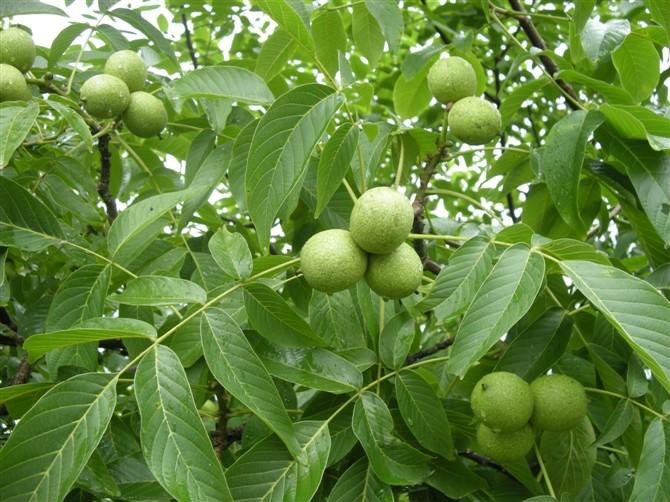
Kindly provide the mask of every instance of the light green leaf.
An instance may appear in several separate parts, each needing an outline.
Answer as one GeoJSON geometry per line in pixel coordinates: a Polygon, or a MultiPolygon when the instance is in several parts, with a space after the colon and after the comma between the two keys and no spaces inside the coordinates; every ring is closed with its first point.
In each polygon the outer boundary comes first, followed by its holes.
{"type": "Polygon", "coordinates": [[[399,374],[395,380],[395,393],[399,408],[403,419],[412,433],[423,447],[448,459],[454,459],[454,447],[449,422],[441,402],[434,390],[419,374],[413,371],[406,371],[399,374]]]}
{"type": "Polygon", "coordinates": [[[630,23],[627,19],[612,19],[604,23],[595,18],[591,18],[586,23],[581,33],[581,40],[584,51],[592,63],[596,64],[600,60],[606,57],[618,46],[622,43],[627,34],[631,32],[630,23]]]}
{"type": "Polygon", "coordinates": [[[271,18],[276,22],[279,27],[292,36],[299,47],[304,50],[310,55],[314,53],[314,48],[312,39],[306,26],[299,14],[287,0],[253,0],[253,4],[261,9],[271,18]]]}
{"type": "Polygon", "coordinates": [[[451,350],[451,357],[447,364],[447,371],[462,377],[473,363],[479,360],[530,308],[542,284],[544,277],[544,259],[539,255],[532,252],[523,244],[517,244],[504,252],[480,288],[465,314],[451,350]]]}
{"type": "Polygon", "coordinates": [[[358,143],[359,135],[359,128],[346,121],[338,127],[326,144],[321,154],[317,171],[317,204],[315,212],[315,218],[319,217],[338,188],[349,169],[358,143]]]}
{"type": "Polygon", "coordinates": [[[596,0],[575,0],[575,9],[572,16],[576,29],[578,33],[583,29],[591,14],[596,3],[596,0]]]}
{"type": "Polygon", "coordinates": [[[29,353],[32,362],[36,360],[52,349],[101,340],[129,338],[154,338],[157,334],[152,325],[139,320],[118,318],[99,318],[97,319],[89,319],[71,328],[32,336],[24,342],[24,347],[29,353]]]}
{"type": "Polygon", "coordinates": [[[328,502],[394,502],[393,492],[391,487],[381,482],[375,474],[366,458],[362,457],[355,461],[340,477],[331,491],[328,497],[328,502]]]}
{"type": "Polygon", "coordinates": [[[42,383],[32,382],[30,383],[13,385],[11,386],[0,387],[0,404],[3,404],[13,399],[38,393],[43,392],[54,386],[54,383],[42,383]]]}
{"type": "Polygon", "coordinates": [[[269,436],[257,443],[236,460],[227,470],[227,476],[235,502],[249,502],[254,501],[309,502],[320,485],[326,466],[331,446],[331,441],[327,422],[315,421],[304,421],[295,424],[296,434],[299,444],[297,459],[293,458],[276,436],[269,436]]]}
{"type": "Polygon", "coordinates": [[[652,17],[659,25],[663,27],[668,38],[668,42],[670,42],[670,2],[667,0],[648,0],[649,7],[652,17]]]}
{"type": "Polygon", "coordinates": [[[68,106],[53,100],[48,100],[48,104],[65,119],[72,129],[80,136],[84,143],[90,151],[93,146],[93,140],[90,129],[80,114],[76,112],[68,106]]]}
{"type": "Polygon", "coordinates": [[[659,57],[653,42],[637,33],[630,33],[623,42],[612,54],[612,61],[616,69],[622,84],[631,94],[636,102],[643,101],[649,97],[658,84],[660,73],[660,66],[659,57]]]}
{"type": "Polygon", "coordinates": [[[150,40],[154,42],[157,53],[166,55],[176,64],[178,60],[173,48],[173,43],[167,40],[163,35],[159,29],[142,17],[139,11],[123,8],[119,8],[112,11],[108,11],[107,14],[120,19],[124,21],[145,35],[150,40]]]}
{"type": "Polygon", "coordinates": [[[405,360],[412,346],[415,337],[414,320],[406,311],[401,311],[387,322],[383,328],[379,340],[379,355],[383,363],[389,368],[394,369],[398,369],[405,365],[405,360]]]}
{"type": "Polygon", "coordinates": [[[48,57],[48,65],[50,69],[55,65],[74,41],[82,32],[91,27],[85,23],[72,23],[61,31],[52,41],[48,57]]]}
{"type": "Polygon", "coordinates": [[[377,21],[364,4],[359,3],[353,5],[352,29],[353,37],[356,46],[369,62],[370,67],[375,67],[383,52],[384,46],[384,36],[380,27],[377,21]]]}
{"type": "Polygon", "coordinates": [[[189,72],[174,82],[171,87],[171,92],[174,97],[183,98],[203,97],[208,98],[225,98],[253,104],[266,104],[272,102],[274,97],[263,79],[258,75],[244,68],[233,66],[211,66],[197,69],[189,72]]]}
{"type": "Polygon", "coordinates": [[[319,84],[306,84],[293,89],[276,100],[258,123],[250,148],[245,178],[246,203],[257,230],[258,237],[262,248],[267,248],[269,244],[270,230],[279,211],[293,193],[300,188],[312,152],[341,103],[341,97],[330,88],[319,84]]]}
{"type": "Polygon", "coordinates": [[[587,298],[617,329],[651,371],[665,389],[670,390],[670,355],[666,349],[670,343],[670,302],[666,299],[654,288],[645,281],[613,267],[577,260],[561,262],[560,266],[564,273],[572,279],[575,285],[587,298]],[[622,296],[621,291],[627,292],[622,296]]]}
{"type": "Polygon", "coordinates": [[[266,82],[270,82],[274,77],[282,71],[284,67],[295,51],[296,44],[292,36],[282,29],[276,29],[268,39],[263,44],[257,59],[255,69],[255,73],[262,77],[266,82]]]}
{"type": "Polygon", "coordinates": [[[0,18],[11,17],[16,15],[37,14],[49,14],[67,17],[67,14],[62,10],[57,7],[43,3],[37,0],[22,0],[19,2],[10,1],[0,2],[0,18]]]}
{"type": "Polygon", "coordinates": [[[385,38],[388,43],[391,50],[395,52],[399,49],[401,39],[404,29],[403,13],[395,0],[365,0],[365,4],[371,14],[377,21],[385,38]]]}
{"type": "Polygon", "coordinates": [[[393,102],[396,113],[402,118],[418,117],[429,104],[432,98],[432,95],[429,90],[426,77],[431,66],[426,65],[423,69],[416,73],[413,77],[408,79],[401,73],[394,84],[393,95],[393,102]]]}
{"type": "Polygon", "coordinates": [[[134,381],[135,393],[141,420],[141,441],[143,454],[151,471],[164,489],[180,502],[203,501],[220,502],[233,500],[221,465],[213,449],[208,435],[198,414],[188,380],[176,354],[167,347],[156,345],[144,356],[138,365],[134,381]]]}
{"type": "Polygon", "coordinates": [[[58,384],[45,394],[21,419],[0,452],[0,478],[2,482],[2,502],[25,502],[62,501],[68,493],[100,441],[110,421],[116,402],[116,388],[114,376],[110,374],[88,373],[78,375],[58,384]]]}
{"type": "Polygon", "coordinates": [[[39,113],[39,107],[36,102],[32,101],[26,105],[18,106],[12,102],[0,105],[0,169],[6,166],[9,162],[14,152],[22,143],[30,131],[39,113]]]}
{"type": "Polygon", "coordinates": [[[595,249],[593,245],[585,242],[566,238],[561,239],[555,239],[538,247],[541,251],[554,257],[560,260],[572,260],[577,259],[591,261],[609,266],[610,262],[606,254],[595,249]]]}
{"type": "MultiPolygon", "coordinates": [[[[592,78],[585,75],[574,70],[562,70],[557,74],[557,78],[570,82],[586,86],[603,96],[609,103],[629,105],[634,103],[633,98],[628,91],[617,86],[608,83],[604,81],[592,78]]],[[[501,109],[504,105],[503,102],[501,109]]]]}
{"type": "Polygon", "coordinates": [[[632,492],[629,499],[630,502],[666,502],[670,497],[670,450],[670,426],[667,420],[663,421],[657,418],[651,422],[645,434],[640,459],[635,478],[632,492]]]}
{"type": "Polygon", "coordinates": [[[392,435],[393,421],[391,414],[385,402],[376,394],[367,391],[361,394],[355,405],[352,420],[352,426],[354,433],[360,442],[376,475],[385,483],[396,485],[416,484],[422,481],[431,473],[427,463],[430,457],[392,435]]]}
{"type": "Polygon", "coordinates": [[[212,237],[209,241],[208,246],[213,258],[226,275],[238,280],[245,279],[251,275],[252,267],[252,256],[247,243],[243,236],[239,233],[230,233],[225,227],[221,227],[212,237]]]}
{"type": "Polygon", "coordinates": [[[249,153],[252,140],[259,120],[257,119],[250,122],[241,130],[236,138],[232,148],[232,156],[228,168],[228,185],[238,207],[242,211],[246,211],[245,178],[249,153]]]}
{"type": "Polygon", "coordinates": [[[337,10],[320,10],[312,22],[311,29],[317,57],[331,77],[335,77],[339,66],[338,53],[346,53],[348,43],[341,16],[337,10]]]}
{"type": "Polygon", "coordinates": [[[507,128],[514,116],[521,107],[524,101],[530,98],[533,94],[549,84],[550,80],[545,77],[541,77],[522,84],[514,88],[502,101],[499,110],[501,115],[503,128],[507,128]]]}
{"type": "Polygon", "coordinates": [[[298,455],[300,449],[292,423],[285,409],[274,382],[235,321],[222,309],[209,309],[201,317],[201,340],[206,361],[214,376],[227,391],[246,406],[278,435],[294,455],[298,455]]]}
{"type": "Polygon", "coordinates": [[[281,346],[294,347],[305,347],[326,346],[325,341],[315,334],[307,322],[298,315],[280,295],[267,286],[259,283],[253,283],[245,286],[244,302],[251,326],[267,339],[281,346]]]}
{"type": "Polygon", "coordinates": [[[111,295],[110,300],[129,305],[166,306],[184,303],[205,303],[207,299],[207,293],[195,283],[184,279],[162,276],[154,276],[148,275],[138,277],[128,282],[122,293],[111,295]]]}

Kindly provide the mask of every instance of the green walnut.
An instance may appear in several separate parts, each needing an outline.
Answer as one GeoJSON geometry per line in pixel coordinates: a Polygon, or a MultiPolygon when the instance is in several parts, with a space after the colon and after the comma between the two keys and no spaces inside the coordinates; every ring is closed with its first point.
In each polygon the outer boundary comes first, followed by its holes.
{"type": "Polygon", "coordinates": [[[460,140],[468,144],[477,145],[487,143],[500,134],[502,125],[500,113],[494,105],[481,98],[472,96],[463,98],[455,103],[449,112],[448,119],[450,131],[460,140]]]}
{"type": "Polygon", "coordinates": [[[0,63],[4,63],[12,66],[24,73],[31,69],[36,55],[36,50],[31,36],[24,30],[15,27],[11,27],[7,29],[0,31],[0,63]]]}
{"type": "Polygon", "coordinates": [[[483,424],[479,424],[476,435],[479,448],[482,454],[496,461],[503,463],[513,461],[525,457],[532,448],[534,443],[534,433],[532,427],[527,424],[519,430],[510,432],[496,432],[483,424]]]}
{"type": "Polygon", "coordinates": [[[21,100],[27,101],[31,99],[32,95],[29,89],[22,73],[15,67],[4,63],[0,63],[0,102],[8,101],[21,100]]]}
{"type": "Polygon", "coordinates": [[[130,92],[141,91],[144,87],[147,73],[144,61],[134,52],[129,50],[121,50],[112,54],[107,61],[104,67],[104,73],[115,76],[125,82],[130,92]]]}
{"type": "Polygon", "coordinates": [[[530,384],[534,400],[534,407],[531,421],[536,428],[549,431],[563,431],[571,429],[577,425],[587,413],[587,397],[583,387],[577,380],[565,375],[553,374],[539,377],[530,384]]]}
{"type": "Polygon", "coordinates": [[[352,286],[364,276],[368,262],[368,256],[354,241],[349,231],[338,229],[333,229],[320,232],[312,236],[304,245],[301,252],[301,269],[308,284],[314,289],[328,293],[332,293],[346,289],[352,286]]]}
{"type": "Polygon", "coordinates": [[[142,91],[138,91],[130,94],[130,101],[123,115],[123,121],[130,132],[140,137],[146,138],[157,135],[165,128],[168,119],[167,112],[161,100],[150,94],[142,91]]]}
{"type": "Polygon", "coordinates": [[[395,299],[402,298],[414,292],[421,283],[423,272],[423,267],[421,259],[412,247],[405,243],[403,243],[391,253],[382,255],[370,254],[368,268],[365,277],[367,282],[371,289],[384,298],[395,299]]]}
{"type": "Polygon", "coordinates": [[[467,96],[472,96],[476,93],[477,81],[477,77],[474,69],[468,61],[460,57],[454,56],[448,58],[439,60],[434,63],[430,69],[427,76],[427,80],[430,91],[437,100],[445,104],[455,102],[467,96]]]}
{"type": "Polygon", "coordinates": [[[90,77],[82,86],[80,92],[81,99],[87,112],[98,119],[113,118],[119,116],[128,106],[130,99],[130,94],[127,85],[120,79],[114,76],[105,74],[90,77]]]}
{"type": "Polygon", "coordinates": [[[515,374],[501,371],[487,374],[478,381],[471,394],[471,406],[475,415],[485,423],[488,427],[497,432],[509,432],[521,429],[526,425],[531,417],[533,409],[533,396],[529,384],[515,374]]]}
{"type": "Polygon", "coordinates": [[[360,196],[355,204],[350,217],[350,231],[357,244],[366,251],[377,254],[390,253],[405,241],[413,225],[414,213],[411,203],[404,195],[388,187],[376,187],[367,191],[360,196]]]}

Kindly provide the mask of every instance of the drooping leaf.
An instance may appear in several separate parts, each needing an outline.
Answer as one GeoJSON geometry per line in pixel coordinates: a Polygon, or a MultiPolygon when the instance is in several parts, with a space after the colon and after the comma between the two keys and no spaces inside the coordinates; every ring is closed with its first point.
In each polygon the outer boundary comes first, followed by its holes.
{"type": "Polygon", "coordinates": [[[359,458],[341,475],[332,489],[328,497],[328,502],[394,502],[394,497],[391,487],[380,481],[372,469],[366,458],[359,458]]]}
{"type": "Polygon", "coordinates": [[[358,127],[354,126],[348,121],[337,128],[326,144],[321,155],[317,171],[317,204],[314,217],[318,218],[340,185],[350,166],[358,143],[359,133],[358,127]]]}
{"type": "Polygon", "coordinates": [[[670,495],[670,461],[670,427],[667,420],[663,421],[657,418],[651,422],[645,434],[642,448],[642,452],[629,502],[659,502],[666,501],[670,495]]]}
{"type": "Polygon", "coordinates": [[[252,268],[252,257],[247,243],[243,236],[239,233],[230,233],[225,227],[221,227],[212,237],[209,241],[208,246],[212,256],[222,270],[229,276],[235,279],[239,280],[248,278],[251,274],[252,268]]]}
{"type": "Polygon", "coordinates": [[[172,84],[171,91],[175,97],[184,98],[202,97],[209,98],[224,98],[254,104],[266,104],[272,102],[274,98],[271,92],[262,78],[256,74],[244,68],[233,66],[211,66],[197,69],[189,72],[172,84]]]}
{"type": "Polygon", "coordinates": [[[2,482],[2,500],[8,502],[21,502],[62,501],[68,493],[100,441],[113,413],[116,402],[115,378],[112,374],[87,373],[78,375],[58,384],[45,394],[21,419],[0,452],[0,478],[2,482]]]}
{"type": "Polygon", "coordinates": [[[39,113],[39,106],[33,101],[24,106],[18,106],[12,103],[0,105],[0,169],[7,165],[16,149],[20,146],[30,131],[39,113]]]}
{"type": "Polygon", "coordinates": [[[397,114],[402,118],[408,118],[420,115],[430,102],[432,98],[428,86],[426,77],[431,65],[426,65],[423,69],[418,72],[411,78],[407,78],[401,74],[396,81],[393,91],[393,98],[394,108],[397,114]]]}

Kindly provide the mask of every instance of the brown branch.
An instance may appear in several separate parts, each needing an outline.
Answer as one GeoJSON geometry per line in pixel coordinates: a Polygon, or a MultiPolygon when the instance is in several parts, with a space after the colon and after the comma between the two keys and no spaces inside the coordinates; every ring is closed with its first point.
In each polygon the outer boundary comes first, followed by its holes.
{"type": "Polygon", "coordinates": [[[186,15],[182,11],[181,18],[183,26],[184,26],[185,32],[186,45],[195,69],[199,67],[197,59],[194,48],[192,43],[191,34],[189,29],[186,15]]]}
{"type": "Polygon", "coordinates": [[[405,363],[407,365],[412,364],[418,361],[436,353],[447,348],[453,344],[455,339],[454,337],[451,337],[430,347],[423,349],[411,354],[406,358],[405,363]]]}
{"type": "Polygon", "coordinates": [[[482,466],[492,468],[504,474],[510,478],[516,480],[512,474],[507,471],[504,467],[499,464],[488,458],[478,454],[468,449],[468,450],[459,451],[458,455],[471,460],[482,466]]]}
{"type": "MultiPolygon", "coordinates": [[[[530,17],[524,15],[526,12],[520,0],[509,0],[510,5],[514,11],[520,14],[517,18],[520,25],[533,46],[544,51],[548,49],[545,41],[538,31],[530,17]]],[[[579,99],[576,93],[570,84],[560,79],[556,79],[556,82],[566,94],[572,98],[567,100],[568,106],[573,109],[579,109],[579,99]]],[[[560,70],[552,59],[545,55],[538,56],[546,70],[552,77],[560,70]]]]}
{"type": "MultiPolygon", "coordinates": [[[[20,385],[26,383],[30,379],[32,368],[28,361],[28,357],[24,357],[21,361],[18,367],[16,372],[13,377],[9,382],[8,386],[20,385]]],[[[0,416],[8,415],[8,410],[4,404],[0,406],[0,416]]]]}
{"type": "Polygon", "coordinates": [[[219,407],[219,412],[216,427],[212,435],[212,442],[217,456],[221,457],[223,451],[229,447],[232,443],[241,439],[243,430],[241,427],[229,429],[227,426],[228,415],[226,401],[225,390],[221,385],[217,383],[214,390],[219,407]]]}
{"type": "Polygon", "coordinates": [[[110,222],[114,221],[118,214],[115,199],[109,191],[109,187],[111,166],[111,155],[109,151],[109,145],[110,137],[107,133],[98,138],[98,149],[100,153],[101,160],[100,179],[98,186],[97,191],[106,207],[107,215],[110,222]]]}
{"type": "Polygon", "coordinates": [[[433,261],[434,260],[426,259],[424,262],[424,270],[430,271],[436,275],[440,273],[441,269],[440,265],[433,261]]]}

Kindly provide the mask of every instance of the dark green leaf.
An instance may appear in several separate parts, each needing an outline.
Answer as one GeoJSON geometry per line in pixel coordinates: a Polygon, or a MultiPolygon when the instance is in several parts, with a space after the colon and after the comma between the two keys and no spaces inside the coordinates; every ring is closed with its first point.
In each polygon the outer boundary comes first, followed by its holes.
{"type": "Polygon", "coordinates": [[[328,502],[393,502],[394,498],[391,487],[381,482],[375,474],[366,458],[359,458],[341,475],[332,489],[328,497],[328,502]]]}
{"type": "Polygon", "coordinates": [[[39,113],[39,107],[36,102],[31,102],[23,106],[19,106],[10,101],[9,103],[0,105],[0,169],[6,166],[11,159],[14,152],[22,143],[32,128],[39,113]]]}
{"type": "Polygon", "coordinates": [[[209,241],[208,246],[213,258],[226,275],[238,280],[245,279],[250,276],[252,269],[252,256],[246,241],[240,233],[230,233],[225,227],[221,227],[209,241]]]}
{"type": "Polygon", "coordinates": [[[636,103],[648,98],[658,83],[660,74],[659,58],[654,43],[648,39],[636,33],[630,33],[612,55],[612,61],[619,75],[622,85],[631,93],[636,103]]]}
{"type": "Polygon", "coordinates": [[[153,41],[158,52],[167,56],[176,63],[177,59],[171,42],[167,40],[157,28],[143,18],[138,11],[124,8],[119,8],[108,12],[108,15],[121,19],[145,35],[149,40],[153,41]]]}
{"type": "Polygon", "coordinates": [[[384,325],[379,341],[379,355],[384,364],[389,368],[393,369],[397,369],[403,366],[406,358],[412,346],[415,334],[414,329],[414,319],[407,312],[403,311],[398,314],[391,319],[384,325]]]}
{"type": "Polygon", "coordinates": [[[206,292],[198,285],[190,281],[177,278],[161,276],[141,276],[128,282],[122,293],[113,295],[110,299],[119,303],[130,305],[165,306],[184,303],[205,303],[207,296],[206,292]]]}
{"type": "Polygon", "coordinates": [[[354,126],[349,122],[345,122],[335,131],[326,144],[321,155],[317,172],[317,204],[314,217],[318,218],[339,186],[348,171],[358,144],[359,132],[358,127],[354,126]]]}
{"type": "Polygon", "coordinates": [[[670,486],[668,481],[670,477],[670,427],[667,420],[663,421],[657,418],[649,426],[645,434],[641,457],[629,502],[660,502],[667,501],[670,496],[670,486]]]}

